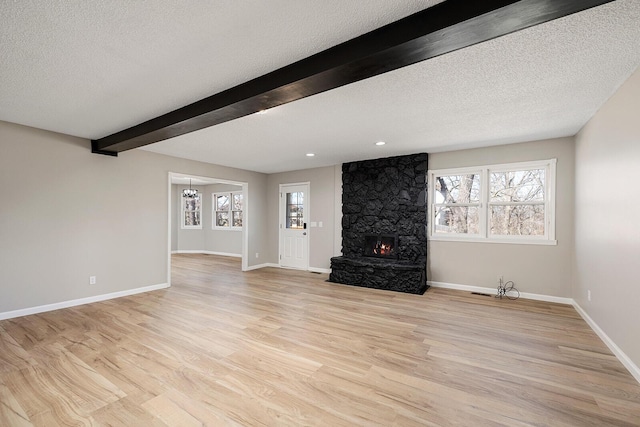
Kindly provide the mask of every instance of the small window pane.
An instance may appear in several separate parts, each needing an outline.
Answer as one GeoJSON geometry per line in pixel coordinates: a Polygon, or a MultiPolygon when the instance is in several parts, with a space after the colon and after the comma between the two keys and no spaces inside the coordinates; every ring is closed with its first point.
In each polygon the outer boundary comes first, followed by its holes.
{"type": "Polygon", "coordinates": [[[237,211],[242,211],[243,209],[243,195],[241,194],[233,194],[233,205],[232,210],[237,211]]]}
{"type": "Polygon", "coordinates": [[[517,205],[513,206],[492,206],[490,217],[490,230],[492,235],[538,236],[544,236],[545,232],[545,218],[544,205],[517,205]]]}
{"type": "Polygon", "coordinates": [[[183,198],[184,202],[184,210],[187,211],[193,211],[200,210],[201,201],[199,197],[194,197],[196,198],[183,198]]]}
{"type": "Polygon", "coordinates": [[[544,201],[545,169],[534,169],[530,170],[501,172],[491,172],[490,177],[490,200],[493,202],[517,202],[544,201]]]}
{"type": "Polygon", "coordinates": [[[219,227],[224,227],[229,226],[229,213],[227,212],[216,212],[216,225],[219,227]]]}
{"type": "Polygon", "coordinates": [[[294,192],[292,193],[286,193],[286,228],[291,229],[302,229],[304,222],[304,209],[303,205],[304,199],[304,192],[294,192]]]}
{"type": "Polygon", "coordinates": [[[229,210],[229,196],[227,195],[218,195],[216,198],[216,210],[219,211],[229,210]]]}
{"type": "Polygon", "coordinates": [[[304,193],[302,192],[293,192],[291,193],[286,193],[287,200],[287,204],[294,204],[298,205],[299,204],[303,204],[304,198],[304,193]]]}
{"type": "Polygon", "coordinates": [[[232,226],[235,227],[242,227],[242,211],[233,211],[232,214],[232,226]]]}
{"type": "Polygon", "coordinates": [[[199,226],[200,224],[200,212],[198,211],[185,211],[185,226],[199,226]]]}
{"type": "Polygon", "coordinates": [[[290,229],[303,229],[303,220],[302,218],[292,217],[288,217],[287,220],[286,227],[290,229]]]}
{"type": "Polygon", "coordinates": [[[435,176],[435,187],[436,191],[435,198],[435,203],[478,203],[480,200],[480,174],[468,174],[465,175],[435,176]]]}
{"type": "Polygon", "coordinates": [[[450,207],[436,207],[435,218],[435,229],[436,233],[467,234],[479,234],[479,211],[477,207],[450,207]]]}

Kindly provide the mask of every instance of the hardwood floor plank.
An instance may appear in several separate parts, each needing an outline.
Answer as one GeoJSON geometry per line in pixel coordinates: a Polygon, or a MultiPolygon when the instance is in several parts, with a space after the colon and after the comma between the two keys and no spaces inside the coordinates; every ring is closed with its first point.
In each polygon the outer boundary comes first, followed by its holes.
{"type": "Polygon", "coordinates": [[[170,392],[158,396],[142,404],[142,407],[161,421],[168,426],[200,427],[205,424],[205,423],[194,416],[191,413],[185,406],[181,400],[175,401],[171,399],[172,398],[166,395],[171,393],[170,392]]]}
{"type": "Polygon", "coordinates": [[[2,328],[0,326],[0,374],[18,370],[34,365],[37,363],[22,346],[17,343],[15,339],[2,328]]]}
{"type": "Polygon", "coordinates": [[[447,289],[431,289],[421,296],[327,283],[325,274],[270,268],[241,273],[240,259],[207,255],[184,254],[172,256],[172,288],[45,313],[0,321],[0,426],[124,426],[199,425],[222,426],[554,426],[640,426],[640,386],[571,306],[530,300],[500,300],[447,289]]]}
{"type": "Polygon", "coordinates": [[[107,404],[125,396],[125,393],[78,358],[61,348],[55,349],[45,362],[3,376],[3,381],[12,392],[29,417],[53,410],[52,416],[57,417],[65,422],[71,419],[83,419],[96,410],[107,404]]]}
{"type": "Polygon", "coordinates": [[[33,425],[30,421],[27,414],[8,388],[2,383],[0,383],[0,425],[14,426],[19,427],[32,427],[33,425]]]}
{"type": "Polygon", "coordinates": [[[98,426],[134,426],[157,427],[166,427],[166,424],[143,408],[143,403],[139,403],[131,400],[126,397],[115,402],[113,402],[95,411],[92,416],[98,426]]]}

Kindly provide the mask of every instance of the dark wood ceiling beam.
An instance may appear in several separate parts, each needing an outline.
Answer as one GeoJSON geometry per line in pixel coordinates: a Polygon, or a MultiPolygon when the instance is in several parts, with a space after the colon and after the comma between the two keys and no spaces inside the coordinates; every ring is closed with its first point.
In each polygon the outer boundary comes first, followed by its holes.
{"type": "Polygon", "coordinates": [[[613,1],[609,0],[523,0],[519,1],[499,0],[471,1],[467,0],[449,0],[252,80],[114,134],[92,141],[92,152],[112,155],[222,123],[368,78],[501,36],[613,1]]]}

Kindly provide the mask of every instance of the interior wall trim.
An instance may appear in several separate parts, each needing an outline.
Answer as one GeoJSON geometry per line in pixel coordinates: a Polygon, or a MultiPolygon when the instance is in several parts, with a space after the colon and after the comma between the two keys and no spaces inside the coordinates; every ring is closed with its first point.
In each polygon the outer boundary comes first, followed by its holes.
{"type": "Polygon", "coordinates": [[[233,253],[219,252],[214,251],[196,250],[178,250],[174,251],[171,251],[172,254],[197,254],[214,255],[232,257],[242,258],[242,254],[233,253]]]}
{"type": "Polygon", "coordinates": [[[257,269],[273,267],[274,268],[280,268],[280,265],[276,263],[262,263],[264,264],[253,265],[248,267],[246,271],[257,270],[257,269]]]}
{"type": "Polygon", "coordinates": [[[137,294],[147,292],[163,289],[170,287],[169,283],[163,283],[161,284],[153,285],[120,291],[116,292],[60,302],[16,310],[4,312],[0,312],[0,320],[4,320],[19,317],[67,308],[86,304],[108,300],[137,294]]]}
{"type": "Polygon", "coordinates": [[[616,344],[599,326],[576,301],[573,301],[573,306],[576,310],[592,329],[625,367],[640,384],[640,369],[616,344]]]}
{"type": "MultiPolygon", "coordinates": [[[[527,293],[521,293],[521,298],[571,305],[585,321],[589,326],[637,381],[640,383],[640,369],[616,344],[599,326],[580,306],[574,299],[552,296],[527,293]]],[[[493,295],[497,295],[497,288],[490,288],[440,282],[429,281],[428,284],[435,288],[442,288],[465,291],[483,293],[493,295]]]]}
{"type": "MultiPolygon", "coordinates": [[[[474,292],[483,293],[493,295],[497,295],[497,288],[490,288],[466,285],[431,281],[426,282],[431,286],[435,287],[474,292]]],[[[561,297],[530,293],[520,292],[520,298],[542,301],[562,304],[573,305],[574,300],[570,298],[561,297]]]]}

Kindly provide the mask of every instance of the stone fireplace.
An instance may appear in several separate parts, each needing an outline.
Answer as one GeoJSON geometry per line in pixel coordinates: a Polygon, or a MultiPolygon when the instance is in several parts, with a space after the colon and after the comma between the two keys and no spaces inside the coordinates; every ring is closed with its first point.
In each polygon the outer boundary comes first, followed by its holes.
{"type": "Polygon", "coordinates": [[[420,294],[426,290],[427,222],[426,184],[427,154],[420,154],[348,163],[343,164],[342,219],[342,256],[332,258],[329,281],[338,283],[420,294]]]}

